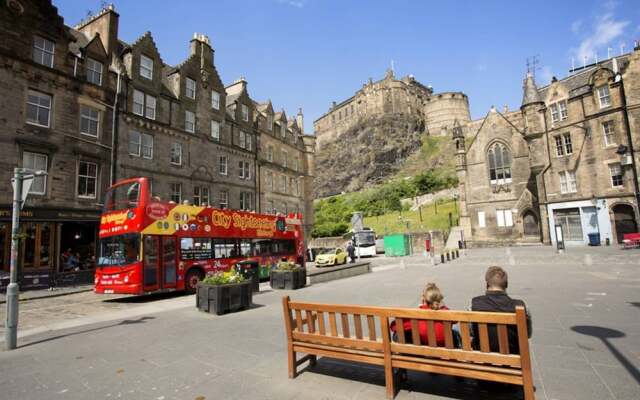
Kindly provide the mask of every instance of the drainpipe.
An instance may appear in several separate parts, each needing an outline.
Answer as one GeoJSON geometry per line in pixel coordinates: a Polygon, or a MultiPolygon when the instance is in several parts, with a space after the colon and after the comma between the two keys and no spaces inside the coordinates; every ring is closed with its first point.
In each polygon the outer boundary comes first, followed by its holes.
{"type": "Polygon", "coordinates": [[[547,218],[546,218],[549,231],[549,240],[551,243],[551,235],[552,229],[556,229],[551,225],[548,213],[548,201],[546,185],[545,178],[545,174],[551,166],[551,155],[550,157],[551,152],[550,148],[548,131],[547,116],[547,109],[546,104],[542,112],[543,114],[544,128],[546,143],[548,159],[548,163],[546,167],[542,171],[540,175],[542,176],[542,181],[545,199],[545,206],[547,209],[547,218]]]}
{"type": "Polygon", "coordinates": [[[116,90],[112,112],[112,129],[110,163],[111,163],[110,174],[110,185],[113,185],[115,183],[116,173],[116,164],[117,160],[116,155],[116,146],[117,142],[116,138],[118,134],[118,125],[117,121],[118,115],[118,101],[121,88],[121,73],[119,68],[117,74],[116,90]]]}
{"type": "Polygon", "coordinates": [[[638,180],[638,176],[635,157],[634,152],[630,126],[629,121],[625,92],[624,81],[622,78],[622,74],[618,73],[620,85],[621,102],[623,113],[624,121],[629,148],[630,156],[631,154],[634,188],[636,204],[636,210],[640,205],[640,190],[638,180]]]}

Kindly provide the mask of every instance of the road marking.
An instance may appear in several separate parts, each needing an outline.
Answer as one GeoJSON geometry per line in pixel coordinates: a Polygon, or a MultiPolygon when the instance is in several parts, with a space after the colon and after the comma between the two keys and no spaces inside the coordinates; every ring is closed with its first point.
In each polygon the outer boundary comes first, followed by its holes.
{"type": "Polygon", "coordinates": [[[605,292],[588,292],[587,295],[592,296],[605,296],[608,294],[605,292]]]}
{"type": "Polygon", "coordinates": [[[590,308],[594,305],[591,303],[587,304],[577,303],[573,303],[573,306],[580,307],[590,308]]]}

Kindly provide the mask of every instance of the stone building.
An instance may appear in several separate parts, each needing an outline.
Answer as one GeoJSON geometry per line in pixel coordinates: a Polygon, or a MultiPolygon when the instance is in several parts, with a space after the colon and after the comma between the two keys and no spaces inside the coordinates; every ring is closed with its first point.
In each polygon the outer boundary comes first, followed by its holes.
{"type": "MultiPolygon", "coordinates": [[[[110,70],[114,44],[113,38],[67,27],[54,6],[48,1],[9,0],[0,3],[0,159],[0,232],[0,274],[9,268],[12,191],[9,185],[15,167],[46,171],[48,175],[35,179],[21,213],[23,239],[20,244],[19,261],[24,275],[23,286],[48,283],[49,272],[61,269],[60,256],[66,248],[79,253],[83,268],[90,268],[98,227],[101,199],[110,182],[110,160],[113,153],[112,141],[115,76],[110,70]]],[[[107,9],[102,12],[109,15],[112,11],[107,9]]],[[[112,22],[117,30],[117,20],[112,22]]]]}
{"type": "MultiPolygon", "coordinates": [[[[110,184],[120,179],[137,176],[151,177],[153,195],[166,200],[245,210],[268,210],[258,195],[260,134],[265,134],[267,143],[276,140],[278,151],[288,147],[287,191],[278,193],[276,210],[307,214],[305,223],[312,224],[312,203],[308,197],[312,152],[307,144],[313,142],[297,127],[303,120],[288,121],[283,112],[273,114],[274,129],[286,128],[286,138],[280,138],[256,122],[263,113],[257,110],[247,90],[247,81],[241,79],[228,86],[223,85],[214,63],[214,51],[207,36],[196,33],[190,43],[188,57],[176,67],[165,64],[149,31],[130,44],[118,39],[119,14],[110,6],[72,28],[65,24],[50,0],[10,0],[0,3],[0,140],[0,181],[9,184],[13,168],[22,167],[48,171],[48,176],[36,179],[22,213],[25,238],[20,256],[25,273],[62,271],[61,253],[68,248],[78,252],[88,267],[92,267],[102,197],[110,184]]],[[[8,270],[12,192],[4,189],[0,194],[0,271],[8,270]]]]}
{"type": "Polygon", "coordinates": [[[457,168],[460,185],[460,220],[467,241],[474,245],[482,245],[527,242],[556,243],[556,227],[561,227],[564,240],[567,244],[588,244],[590,234],[599,234],[601,241],[620,242],[624,233],[637,232],[638,210],[637,149],[640,144],[640,46],[631,53],[572,71],[570,75],[562,79],[554,78],[549,85],[538,89],[531,74],[524,80],[521,110],[502,113],[493,108],[483,119],[455,127],[453,135],[457,150],[457,168]]]}
{"type": "Polygon", "coordinates": [[[317,148],[321,149],[324,143],[334,140],[364,119],[373,116],[381,116],[393,114],[402,114],[415,116],[424,121],[427,133],[431,135],[447,135],[456,120],[464,124],[470,121],[470,117],[467,96],[460,92],[447,92],[435,94],[430,86],[423,85],[411,75],[396,80],[392,70],[388,70],[384,78],[375,82],[371,79],[366,83],[351,97],[339,103],[333,102],[328,112],[314,121],[314,130],[317,140],[317,148]]]}
{"type": "Polygon", "coordinates": [[[312,180],[311,172],[312,168],[309,158],[313,158],[314,148],[313,137],[304,135],[302,109],[299,110],[295,118],[287,118],[285,111],[275,112],[270,100],[264,103],[255,103],[256,114],[254,120],[260,139],[258,155],[258,175],[257,190],[259,194],[260,212],[265,213],[304,213],[305,235],[310,233],[313,222],[312,188],[310,184],[312,180]]]}

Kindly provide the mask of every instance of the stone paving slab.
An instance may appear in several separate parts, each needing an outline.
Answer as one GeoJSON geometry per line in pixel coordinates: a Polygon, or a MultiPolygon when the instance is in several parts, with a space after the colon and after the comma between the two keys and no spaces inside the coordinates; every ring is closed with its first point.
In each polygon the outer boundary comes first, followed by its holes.
{"type": "MultiPolygon", "coordinates": [[[[466,309],[472,296],[482,293],[484,272],[489,264],[504,264],[510,275],[510,293],[526,301],[533,314],[532,357],[537,400],[640,399],[640,307],[633,304],[640,302],[640,252],[625,252],[612,248],[589,248],[571,249],[559,256],[549,247],[503,249],[473,249],[457,261],[434,267],[421,256],[404,258],[404,268],[373,269],[373,273],[311,286],[297,291],[266,291],[254,297],[255,307],[247,311],[221,316],[214,316],[196,311],[192,295],[168,298],[145,304],[124,304],[122,309],[113,310],[106,320],[100,320],[101,313],[73,319],[76,325],[53,331],[35,333],[19,339],[20,349],[0,353],[0,391],[2,399],[100,398],[153,399],[385,399],[384,376],[381,369],[328,359],[320,359],[316,368],[303,371],[294,381],[287,378],[285,344],[280,296],[287,294],[296,300],[375,305],[417,306],[423,285],[428,281],[437,282],[444,292],[447,305],[453,309],[466,309]]],[[[410,372],[408,382],[402,386],[396,399],[516,399],[521,397],[511,392],[495,393],[474,381],[410,372]]]]}

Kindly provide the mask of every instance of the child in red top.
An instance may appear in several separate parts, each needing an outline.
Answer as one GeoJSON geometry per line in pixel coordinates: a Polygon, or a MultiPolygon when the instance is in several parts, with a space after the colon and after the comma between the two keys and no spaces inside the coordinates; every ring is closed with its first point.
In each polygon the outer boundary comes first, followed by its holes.
{"type": "MultiPolygon", "coordinates": [[[[420,309],[433,310],[449,310],[442,302],[444,297],[442,293],[435,283],[428,283],[424,289],[422,295],[422,303],[419,307],[420,309]]],[[[444,347],[445,345],[444,324],[440,321],[435,321],[434,326],[436,341],[438,347],[444,347]]],[[[422,345],[428,345],[428,326],[427,321],[421,319],[418,323],[418,327],[422,345]]],[[[411,320],[405,318],[403,325],[406,343],[412,343],[411,334],[411,320]]],[[[390,328],[394,333],[394,338],[396,331],[396,322],[393,321],[390,328]]]]}

